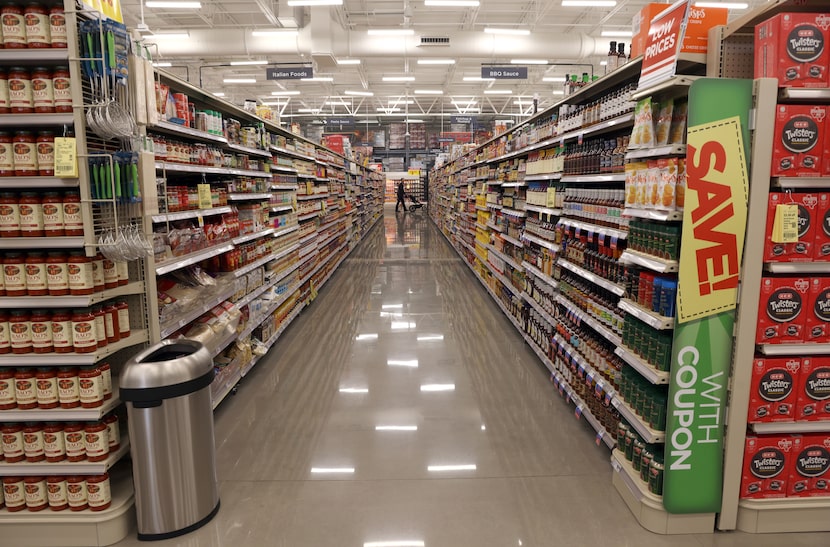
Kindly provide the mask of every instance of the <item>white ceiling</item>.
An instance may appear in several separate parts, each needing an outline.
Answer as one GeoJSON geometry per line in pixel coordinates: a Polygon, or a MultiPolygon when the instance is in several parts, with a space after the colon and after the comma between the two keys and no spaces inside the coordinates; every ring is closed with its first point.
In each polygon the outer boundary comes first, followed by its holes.
{"type": "MultiPolygon", "coordinates": [[[[157,60],[174,64],[169,70],[213,92],[225,92],[225,98],[240,104],[244,99],[275,100],[272,91],[300,91],[300,95],[289,97],[282,114],[298,114],[298,109],[322,109],[326,115],[379,114],[378,109],[395,106],[412,118],[454,113],[481,113],[516,119],[529,112],[532,97],[537,93],[541,106],[559,99],[552,92],[559,90],[565,73],[592,72],[601,76],[609,41],[630,39],[600,37],[602,30],[630,30],[632,20],[647,0],[619,0],[614,8],[563,7],[560,0],[481,0],[480,7],[427,7],[422,0],[345,0],[341,7],[290,8],[285,0],[201,0],[201,10],[143,7],[143,0],[121,0],[126,23],[132,29],[143,21],[154,34],[189,31],[189,39],[158,39],[157,60]],[[332,77],[334,82],[266,81],[264,66],[216,66],[244,60],[263,60],[273,63],[313,62],[316,76],[332,77]],[[479,76],[482,63],[508,63],[514,58],[547,61],[548,65],[529,67],[529,79],[491,82],[468,82],[463,78],[479,76]],[[368,36],[367,29],[411,28],[415,35],[407,37],[368,36]],[[482,32],[488,27],[531,30],[530,36],[496,36],[482,32]],[[419,47],[421,36],[450,37],[450,47],[419,47]],[[294,36],[254,37],[251,31],[298,28],[294,36]],[[454,65],[418,65],[418,59],[455,59],[454,65]],[[383,76],[415,76],[415,82],[382,82],[383,76]],[[224,78],[257,78],[257,84],[225,84],[224,78]],[[361,65],[337,66],[335,59],[360,59],[361,65]],[[345,91],[371,91],[374,97],[346,96],[345,91]],[[441,90],[442,96],[415,95],[415,90],[441,90]],[[485,89],[511,91],[511,95],[484,94],[485,89]],[[593,66],[554,66],[558,63],[586,63],[593,66]],[[553,76],[558,82],[542,81],[553,76]]],[[[752,6],[764,0],[749,0],[752,6]]]]}

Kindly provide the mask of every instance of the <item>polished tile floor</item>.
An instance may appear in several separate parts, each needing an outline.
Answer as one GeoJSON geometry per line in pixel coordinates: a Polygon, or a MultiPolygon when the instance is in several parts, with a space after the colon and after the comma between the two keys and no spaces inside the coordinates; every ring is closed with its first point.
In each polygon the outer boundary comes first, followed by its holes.
{"type": "MultiPolygon", "coordinates": [[[[608,449],[594,445],[594,434],[554,392],[540,363],[423,212],[396,215],[388,210],[385,218],[343,264],[309,309],[300,316],[270,353],[215,414],[222,507],[218,516],[201,530],[158,546],[425,547],[596,546],[830,546],[830,534],[750,535],[736,533],[664,537],[642,530],[612,486],[608,449]]],[[[137,545],[131,538],[118,545],[137,545]]]]}

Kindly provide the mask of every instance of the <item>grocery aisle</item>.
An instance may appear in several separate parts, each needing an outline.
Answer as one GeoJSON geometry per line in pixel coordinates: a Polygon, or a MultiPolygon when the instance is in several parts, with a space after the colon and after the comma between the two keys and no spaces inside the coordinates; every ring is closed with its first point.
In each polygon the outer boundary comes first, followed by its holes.
{"type": "MultiPolygon", "coordinates": [[[[611,485],[608,449],[594,446],[592,429],[574,418],[573,408],[556,395],[541,364],[424,212],[397,215],[388,208],[385,218],[343,264],[309,309],[304,312],[216,415],[218,460],[222,507],[217,519],[193,534],[156,545],[199,546],[406,547],[638,545],[705,546],[711,545],[804,546],[830,545],[830,535],[752,536],[741,534],[661,537],[640,528],[611,485]]],[[[138,545],[132,539],[118,545],[138,545]]]]}

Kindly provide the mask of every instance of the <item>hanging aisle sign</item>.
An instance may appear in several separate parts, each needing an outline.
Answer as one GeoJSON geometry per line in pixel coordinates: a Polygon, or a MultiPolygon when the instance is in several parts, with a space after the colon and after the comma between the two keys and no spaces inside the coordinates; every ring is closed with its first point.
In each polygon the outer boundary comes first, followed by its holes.
{"type": "Polygon", "coordinates": [[[283,66],[276,66],[266,68],[266,80],[285,80],[308,79],[313,78],[313,68],[311,67],[283,66]]]}
{"type": "Polygon", "coordinates": [[[483,66],[481,69],[481,77],[484,79],[528,79],[528,67],[514,66],[483,66]]]}
{"type": "Polygon", "coordinates": [[[675,75],[678,57],[681,50],[689,12],[690,0],[682,0],[672,5],[653,18],[650,24],[645,45],[640,78],[638,87],[643,88],[651,86],[671,78],[675,75]]]}
{"type": "Polygon", "coordinates": [[[700,79],[691,86],[689,97],[689,126],[687,138],[686,182],[677,303],[677,324],[674,332],[666,438],[663,503],[668,512],[680,514],[720,512],[723,476],[723,444],[727,387],[731,367],[736,303],[746,226],[749,184],[746,146],[749,141],[748,118],[752,103],[752,80],[700,79]]]}

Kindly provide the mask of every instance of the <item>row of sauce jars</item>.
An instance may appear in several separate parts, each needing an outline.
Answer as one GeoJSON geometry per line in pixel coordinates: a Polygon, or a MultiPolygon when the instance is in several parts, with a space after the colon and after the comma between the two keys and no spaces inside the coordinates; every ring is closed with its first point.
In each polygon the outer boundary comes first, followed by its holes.
{"type": "Polygon", "coordinates": [[[22,6],[12,2],[6,2],[0,9],[0,17],[3,22],[0,33],[2,37],[2,48],[66,48],[68,44],[65,13],[63,7],[60,3],[46,4],[39,2],[29,2],[22,6]]]}
{"type": "Polygon", "coordinates": [[[41,511],[48,508],[53,511],[81,511],[87,509],[91,511],[103,511],[111,506],[111,490],[109,473],[100,475],[84,476],[60,476],[6,477],[2,479],[2,489],[0,489],[0,509],[4,506],[10,512],[17,512],[26,509],[31,512],[41,511]]]}
{"type": "Polygon", "coordinates": [[[80,368],[73,367],[62,367],[20,368],[16,369],[6,368],[0,369],[0,420],[3,410],[56,409],[88,408],[92,409],[100,407],[113,396],[111,366],[106,363],[80,368]]]}
{"type": "Polygon", "coordinates": [[[58,66],[53,68],[45,67],[37,67],[30,69],[23,67],[0,68],[0,113],[8,114],[51,113],[72,113],[71,77],[68,66],[58,66]]]}
{"type": "Polygon", "coordinates": [[[0,256],[0,296],[18,297],[29,296],[86,296],[129,284],[129,271],[127,262],[109,260],[99,253],[96,257],[87,257],[82,250],[68,253],[61,251],[34,251],[27,253],[11,252],[0,256]]]}
{"type": "Polygon", "coordinates": [[[50,191],[42,194],[34,192],[0,192],[0,237],[41,237],[82,236],[84,232],[80,195],[77,191],[61,192],[50,191]]]}
{"type": "Polygon", "coordinates": [[[0,310],[0,354],[9,353],[17,354],[82,353],[91,353],[130,336],[129,306],[125,300],[115,300],[91,307],[71,310],[20,309],[0,310]]]}
{"type": "MultiPolygon", "coordinates": [[[[7,177],[16,176],[20,177],[53,176],[55,171],[55,131],[45,130],[36,132],[25,130],[18,130],[13,133],[0,130],[0,176],[7,177]]],[[[72,192],[73,197],[78,192],[72,192]]],[[[80,203],[79,193],[77,203],[80,203]]],[[[79,209],[76,215],[80,217],[79,209]]]]}
{"type": "Polygon", "coordinates": [[[23,462],[34,463],[40,462],[55,463],[66,461],[75,463],[83,461],[96,462],[107,460],[110,454],[119,450],[121,437],[119,419],[112,413],[100,421],[85,423],[72,422],[66,423],[52,422],[42,423],[32,422],[23,424],[17,423],[8,423],[0,425],[0,434],[2,438],[0,445],[0,459],[10,464],[23,462]]]}

